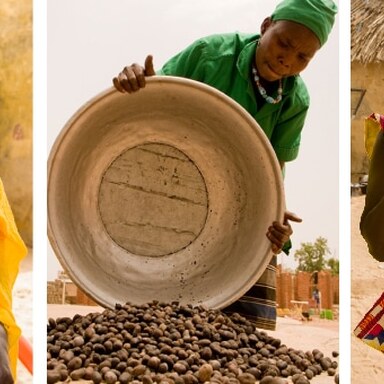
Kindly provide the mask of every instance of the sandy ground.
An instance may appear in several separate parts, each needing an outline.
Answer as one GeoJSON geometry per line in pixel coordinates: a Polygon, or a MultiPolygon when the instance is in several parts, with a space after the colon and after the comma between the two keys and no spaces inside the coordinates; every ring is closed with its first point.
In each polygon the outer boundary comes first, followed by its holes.
{"type": "MultiPolygon", "coordinates": [[[[360,235],[359,226],[360,217],[364,206],[365,196],[357,196],[351,198],[351,264],[352,268],[351,275],[351,328],[353,330],[366,313],[367,313],[384,290],[384,269],[379,268],[379,263],[370,256],[365,241],[360,235]]],[[[368,346],[353,335],[352,334],[351,347],[351,379],[353,384],[365,384],[368,380],[372,383],[379,383],[384,381],[384,355],[378,351],[368,346]]]]}
{"type": "MultiPolygon", "coordinates": [[[[328,356],[332,358],[332,351],[339,351],[338,336],[339,329],[337,320],[315,319],[309,322],[303,322],[288,318],[278,318],[277,331],[267,331],[271,336],[281,339],[283,343],[290,347],[305,351],[318,349],[328,356]]],[[[67,316],[72,317],[77,313],[83,315],[93,312],[99,312],[104,309],[100,307],[95,307],[72,305],[63,305],[49,304],[47,313],[48,317],[57,318],[67,316]]],[[[314,384],[327,384],[334,383],[334,377],[328,376],[325,372],[310,381],[314,384]]],[[[92,383],[89,381],[81,381],[81,383],[92,383]]]]}
{"type": "MultiPolygon", "coordinates": [[[[28,255],[22,261],[20,265],[19,274],[15,283],[13,294],[13,310],[17,323],[21,329],[23,335],[29,342],[32,346],[33,340],[32,303],[33,305],[32,294],[32,252],[30,249],[28,255]]],[[[32,376],[19,360],[17,372],[17,384],[32,384],[32,376]]]]}

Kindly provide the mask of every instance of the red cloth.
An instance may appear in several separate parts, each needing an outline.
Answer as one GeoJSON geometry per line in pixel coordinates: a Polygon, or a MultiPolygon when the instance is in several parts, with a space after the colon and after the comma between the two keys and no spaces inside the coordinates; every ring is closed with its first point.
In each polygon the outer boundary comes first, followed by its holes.
{"type": "Polygon", "coordinates": [[[377,301],[376,301],[370,310],[359,323],[355,329],[354,334],[360,339],[368,345],[384,353],[384,291],[377,301]]]}

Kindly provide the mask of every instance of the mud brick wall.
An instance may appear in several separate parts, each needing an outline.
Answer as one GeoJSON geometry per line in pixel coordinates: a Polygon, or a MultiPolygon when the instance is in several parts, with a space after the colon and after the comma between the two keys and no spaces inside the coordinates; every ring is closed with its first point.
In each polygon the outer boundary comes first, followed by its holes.
{"type": "Polygon", "coordinates": [[[277,292],[276,290],[277,298],[277,303],[280,308],[289,308],[291,300],[294,300],[294,275],[290,273],[278,271],[277,274],[277,292]]]}
{"type": "MultiPolygon", "coordinates": [[[[277,289],[276,287],[277,303],[280,308],[290,308],[292,305],[290,300],[304,301],[308,301],[310,309],[316,306],[312,296],[314,286],[310,273],[300,271],[295,273],[283,272],[278,266],[277,275],[277,289]]],[[[318,282],[317,287],[321,293],[321,307],[324,309],[332,309],[333,305],[339,304],[339,276],[333,276],[330,271],[320,271],[318,274],[318,282]]]]}
{"type": "MultiPolygon", "coordinates": [[[[280,308],[291,308],[291,300],[308,301],[310,307],[314,307],[314,302],[312,298],[312,288],[311,275],[306,272],[298,272],[295,274],[287,272],[283,272],[278,266],[277,275],[277,289],[276,287],[277,303],[280,308]]],[[[332,276],[330,272],[326,271],[321,271],[318,275],[318,288],[321,293],[323,309],[331,309],[334,304],[339,304],[339,276],[332,276]]],[[[72,283],[66,283],[66,295],[65,302],[69,304],[87,305],[92,306],[99,305],[72,283]]],[[[62,294],[63,284],[61,280],[57,280],[48,282],[47,289],[47,304],[62,304],[62,294]]]]}
{"type": "Polygon", "coordinates": [[[321,307],[325,309],[329,309],[332,308],[333,304],[333,289],[332,276],[329,272],[325,271],[320,271],[318,274],[318,288],[321,294],[321,307]]]}
{"type": "MultiPolygon", "coordinates": [[[[63,304],[63,289],[64,285],[61,279],[55,279],[55,281],[49,281],[47,285],[47,304],[63,304]]],[[[77,288],[72,282],[65,282],[65,295],[64,304],[76,304],[77,288]]]]}
{"type": "MultiPolygon", "coordinates": [[[[65,285],[65,304],[70,304],[87,305],[91,306],[98,305],[90,298],[72,282],[67,282],[65,285]]],[[[47,304],[62,304],[63,286],[63,282],[57,278],[55,281],[49,281],[47,285],[47,304]]]]}
{"type": "Polygon", "coordinates": [[[50,304],[61,304],[62,302],[62,282],[58,280],[54,280],[56,281],[49,281],[47,285],[47,303],[50,304]]]}
{"type": "Polygon", "coordinates": [[[339,304],[339,276],[337,275],[333,276],[332,277],[332,283],[333,299],[333,303],[335,304],[339,304]]]}
{"type": "MultiPolygon", "coordinates": [[[[356,183],[362,175],[367,174],[369,169],[369,160],[367,156],[364,144],[364,119],[373,112],[383,113],[382,94],[384,79],[382,75],[383,63],[379,62],[365,64],[354,61],[351,65],[351,88],[367,90],[357,111],[351,120],[351,182],[356,183]]],[[[352,92],[351,97],[351,104],[356,106],[361,94],[356,92],[352,92]]]]}
{"type": "Polygon", "coordinates": [[[295,280],[295,298],[294,300],[304,301],[308,301],[312,296],[311,287],[311,277],[310,273],[300,271],[296,273],[295,280]]]}
{"type": "Polygon", "coordinates": [[[32,125],[32,12],[33,1],[29,0],[1,0],[0,11],[0,23],[1,27],[0,36],[0,163],[0,175],[21,236],[28,246],[32,247],[33,238],[32,233],[32,207],[33,203],[32,192],[32,140],[33,136],[32,125]]]}
{"type": "Polygon", "coordinates": [[[95,302],[89,297],[81,290],[77,288],[76,303],[76,304],[81,305],[85,305],[92,306],[99,305],[95,302]]]}

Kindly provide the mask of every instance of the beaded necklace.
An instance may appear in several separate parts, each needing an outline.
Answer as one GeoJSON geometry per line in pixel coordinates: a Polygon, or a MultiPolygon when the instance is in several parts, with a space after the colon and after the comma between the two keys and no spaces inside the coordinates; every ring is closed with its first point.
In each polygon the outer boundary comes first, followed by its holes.
{"type": "Polygon", "coordinates": [[[283,80],[279,79],[279,86],[277,92],[277,96],[275,99],[267,94],[265,88],[260,84],[260,80],[257,71],[255,67],[253,67],[252,70],[253,76],[254,74],[254,79],[260,94],[266,101],[266,102],[271,104],[275,104],[279,103],[282,99],[282,94],[283,90],[282,85],[282,81],[283,80]]]}

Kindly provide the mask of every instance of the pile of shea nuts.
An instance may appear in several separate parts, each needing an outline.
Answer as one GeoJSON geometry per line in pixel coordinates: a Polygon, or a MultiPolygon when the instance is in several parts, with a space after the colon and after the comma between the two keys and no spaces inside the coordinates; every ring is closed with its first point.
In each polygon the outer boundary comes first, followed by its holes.
{"type": "MultiPolygon", "coordinates": [[[[326,371],[338,384],[337,362],[316,349],[305,352],[288,347],[266,333],[257,329],[250,321],[235,313],[229,316],[218,310],[211,310],[201,306],[181,305],[177,302],[169,303],[154,302],[142,305],[117,304],[114,310],[107,309],[100,313],[90,313],[86,316],[76,315],[72,318],[66,317],[49,319],[47,329],[47,383],[51,384],[65,381],[87,380],[94,383],[175,384],[219,383],[226,384],[281,384],[287,382],[287,378],[295,384],[308,384],[313,377],[326,371]]],[[[333,352],[333,358],[337,357],[337,352],[333,352]]]]}

